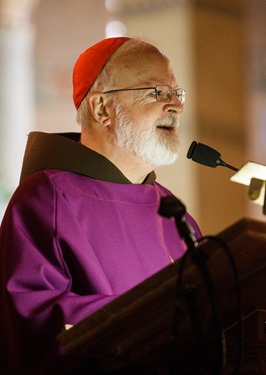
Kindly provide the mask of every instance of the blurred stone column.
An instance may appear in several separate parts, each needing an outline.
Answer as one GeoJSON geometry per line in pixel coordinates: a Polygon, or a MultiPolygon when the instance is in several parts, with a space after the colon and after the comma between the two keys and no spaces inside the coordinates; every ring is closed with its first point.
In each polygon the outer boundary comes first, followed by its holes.
{"type": "MultiPolygon", "coordinates": [[[[266,21],[266,4],[265,0],[255,0],[251,2],[247,0],[245,2],[245,8],[247,16],[245,28],[245,38],[247,46],[247,53],[245,56],[245,72],[247,79],[245,90],[246,105],[249,109],[247,119],[247,142],[248,160],[254,161],[261,164],[266,165],[266,21]]],[[[257,205],[250,200],[248,210],[248,215],[255,218],[262,220],[266,219],[262,212],[262,207],[257,205]]]]}
{"type": "Polygon", "coordinates": [[[33,112],[34,108],[33,103],[34,93],[33,86],[34,65],[33,61],[34,31],[31,21],[31,15],[34,7],[38,0],[0,0],[0,106],[0,216],[5,207],[6,202],[19,182],[19,178],[22,160],[28,133],[33,127],[33,112]]]}

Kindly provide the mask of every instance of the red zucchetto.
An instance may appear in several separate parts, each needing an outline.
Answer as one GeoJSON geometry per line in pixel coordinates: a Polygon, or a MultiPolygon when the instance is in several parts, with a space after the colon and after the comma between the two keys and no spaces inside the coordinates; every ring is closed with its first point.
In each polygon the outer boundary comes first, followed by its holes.
{"type": "Polygon", "coordinates": [[[79,57],[74,67],[73,74],[73,100],[77,110],[81,102],[89,90],[104,66],[112,55],[122,43],[123,43],[130,38],[124,37],[117,37],[113,38],[107,38],[92,46],[83,52],[79,57]]]}

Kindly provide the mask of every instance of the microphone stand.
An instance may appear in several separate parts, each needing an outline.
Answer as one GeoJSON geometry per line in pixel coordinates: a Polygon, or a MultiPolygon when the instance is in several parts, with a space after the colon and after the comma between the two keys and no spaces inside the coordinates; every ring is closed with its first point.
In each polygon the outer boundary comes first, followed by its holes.
{"type": "MultiPolygon", "coordinates": [[[[177,309],[181,296],[185,299],[190,314],[191,322],[197,338],[199,351],[204,360],[205,370],[212,375],[216,375],[221,372],[224,362],[224,342],[220,320],[220,316],[218,306],[216,299],[215,289],[213,281],[207,265],[207,256],[204,252],[200,251],[199,243],[194,234],[194,230],[186,220],[185,216],[186,212],[185,206],[174,196],[166,196],[161,199],[160,206],[158,212],[160,215],[169,218],[174,217],[176,226],[181,238],[184,240],[187,246],[187,251],[181,259],[177,285],[177,309]],[[183,282],[183,274],[185,266],[189,255],[198,268],[203,278],[206,288],[212,312],[214,327],[216,352],[214,364],[209,351],[206,338],[204,334],[195,297],[195,290],[190,287],[184,287],[183,282]]],[[[175,322],[174,336],[176,336],[178,323],[178,317],[179,311],[177,310],[177,318],[175,322]]]]}

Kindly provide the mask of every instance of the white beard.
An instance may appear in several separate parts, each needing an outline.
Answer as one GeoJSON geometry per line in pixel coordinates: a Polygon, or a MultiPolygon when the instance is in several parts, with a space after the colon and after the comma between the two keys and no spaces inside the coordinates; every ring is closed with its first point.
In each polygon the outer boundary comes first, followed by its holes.
{"type": "Polygon", "coordinates": [[[114,128],[114,141],[117,147],[133,153],[137,156],[141,158],[150,165],[157,166],[166,165],[174,163],[178,156],[178,144],[179,146],[178,136],[176,132],[177,124],[177,119],[173,117],[166,117],[157,121],[154,125],[154,128],[150,130],[144,130],[135,127],[133,122],[128,119],[122,109],[120,104],[116,102],[116,124],[114,128]],[[171,130],[167,134],[167,130],[163,131],[156,128],[159,125],[168,125],[175,126],[175,130],[171,130]]]}

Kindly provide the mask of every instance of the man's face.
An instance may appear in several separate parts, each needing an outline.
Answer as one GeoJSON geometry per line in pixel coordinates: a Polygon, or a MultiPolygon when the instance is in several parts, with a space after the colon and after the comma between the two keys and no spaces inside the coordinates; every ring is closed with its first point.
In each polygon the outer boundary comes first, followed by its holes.
{"type": "MultiPolygon", "coordinates": [[[[155,166],[170,164],[176,160],[178,153],[178,147],[179,143],[177,131],[179,120],[179,115],[183,110],[183,106],[174,95],[169,103],[163,102],[157,102],[155,94],[155,90],[151,89],[145,90],[137,90],[118,92],[114,94],[114,129],[113,137],[115,145],[120,148],[132,153],[140,158],[150,165],[155,166]]],[[[124,79],[121,76],[121,82],[117,89],[122,88],[130,88],[153,87],[157,85],[166,85],[176,89],[176,81],[170,64],[163,56],[157,53],[153,53],[152,55],[142,59],[139,59],[139,63],[134,66],[133,73],[126,75],[124,79]]]]}

